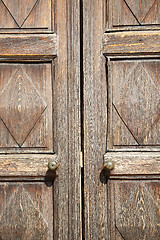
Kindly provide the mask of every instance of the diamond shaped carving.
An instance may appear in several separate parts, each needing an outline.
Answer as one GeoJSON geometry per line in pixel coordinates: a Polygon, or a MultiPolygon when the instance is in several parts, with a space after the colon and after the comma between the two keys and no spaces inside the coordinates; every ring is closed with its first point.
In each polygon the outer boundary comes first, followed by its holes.
{"type": "Polygon", "coordinates": [[[136,190],[127,204],[126,207],[120,215],[116,222],[116,226],[118,230],[121,234],[124,239],[127,240],[137,239],[144,240],[159,240],[160,238],[160,208],[159,206],[152,197],[148,190],[142,185],[144,184],[140,184],[137,188],[136,190]]]}
{"type": "Polygon", "coordinates": [[[35,206],[29,194],[22,188],[24,187],[19,187],[11,197],[9,202],[5,207],[3,211],[0,216],[0,239],[5,240],[31,240],[35,239],[39,240],[41,239],[46,240],[48,235],[48,225],[45,219],[42,214],[35,206]]]}
{"type": "Polygon", "coordinates": [[[9,12],[15,21],[17,23],[18,27],[22,27],[22,26],[32,11],[34,7],[39,1],[40,0],[13,0],[2,0],[6,8],[9,12]]]}
{"type": "Polygon", "coordinates": [[[45,110],[47,106],[44,100],[40,95],[36,88],[31,80],[24,71],[20,65],[12,76],[10,80],[6,83],[5,87],[1,90],[0,95],[0,117],[10,133],[13,137],[19,146],[21,147],[32,130],[42,115],[45,110]]]}
{"type": "Polygon", "coordinates": [[[149,131],[155,123],[155,122],[159,120],[160,109],[159,105],[160,93],[160,89],[155,85],[147,71],[141,63],[137,63],[133,69],[117,92],[117,94],[114,99],[113,103],[117,110],[119,114],[134,137],[140,145],[144,143],[144,139],[149,131]]]}
{"type": "Polygon", "coordinates": [[[136,1],[130,0],[123,0],[129,8],[133,15],[137,18],[138,22],[139,23],[141,24],[144,20],[147,15],[152,7],[154,6],[157,1],[155,0],[141,0],[137,1],[137,0],[136,1]]]}

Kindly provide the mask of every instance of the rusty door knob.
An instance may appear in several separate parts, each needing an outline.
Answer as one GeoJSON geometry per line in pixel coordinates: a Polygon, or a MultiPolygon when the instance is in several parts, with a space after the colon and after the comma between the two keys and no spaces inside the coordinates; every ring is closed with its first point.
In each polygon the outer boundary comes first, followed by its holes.
{"type": "Polygon", "coordinates": [[[104,163],[104,168],[106,171],[110,171],[114,169],[114,165],[115,166],[113,161],[109,160],[104,163]]]}
{"type": "Polygon", "coordinates": [[[48,164],[49,171],[50,170],[55,171],[58,167],[58,163],[55,161],[50,161],[48,164]]]}

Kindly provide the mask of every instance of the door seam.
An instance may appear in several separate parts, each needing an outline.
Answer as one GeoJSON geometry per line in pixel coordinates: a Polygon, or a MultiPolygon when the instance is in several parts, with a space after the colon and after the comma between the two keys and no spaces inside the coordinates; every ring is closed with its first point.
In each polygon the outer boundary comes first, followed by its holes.
{"type": "Polygon", "coordinates": [[[83,88],[84,84],[83,65],[83,0],[80,0],[80,100],[81,118],[81,180],[80,178],[81,184],[80,182],[81,190],[81,216],[82,226],[81,224],[82,230],[82,240],[86,239],[85,238],[85,209],[84,198],[85,200],[84,191],[84,95],[83,88]]]}

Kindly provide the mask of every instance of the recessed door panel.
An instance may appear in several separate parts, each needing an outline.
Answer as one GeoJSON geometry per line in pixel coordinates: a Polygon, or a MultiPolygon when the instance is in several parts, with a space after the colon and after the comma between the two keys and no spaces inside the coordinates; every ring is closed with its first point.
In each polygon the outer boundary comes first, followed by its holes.
{"type": "Polygon", "coordinates": [[[112,1],[110,0],[109,2],[108,9],[109,19],[108,24],[109,28],[116,30],[117,28],[117,30],[121,28],[126,29],[126,30],[130,28],[135,29],[147,29],[151,28],[155,29],[160,27],[159,8],[159,1],[157,0],[147,0],[149,1],[141,0],[135,1],[129,0],[116,0],[112,1]]]}
{"type": "Polygon", "coordinates": [[[156,60],[149,59],[133,60],[129,59],[125,60],[111,61],[109,69],[113,73],[109,81],[110,90],[112,95],[111,98],[111,102],[109,107],[111,113],[109,126],[110,132],[109,149],[117,149],[121,148],[136,149],[143,148],[147,147],[158,148],[160,144],[159,133],[160,135],[159,114],[159,103],[160,93],[159,80],[160,76],[159,71],[160,67],[160,63],[158,59],[156,60]]]}
{"type": "Polygon", "coordinates": [[[13,64],[9,63],[7,64],[0,63],[0,71],[1,75],[0,82],[1,87],[0,92],[0,136],[1,134],[0,143],[1,152],[13,152],[17,151],[21,152],[25,151],[30,152],[41,151],[45,152],[48,151],[53,152],[53,119],[52,115],[53,109],[53,88],[52,63],[25,63],[13,64]]]}
{"type": "Polygon", "coordinates": [[[52,0],[16,0],[12,1],[6,0],[1,0],[0,3],[0,10],[1,14],[0,19],[0,31],[3,32],[15,32],[20,31],[18,32],[31,31],[41,31],[45,32],[54,30],[53,24],[54,16],[54,1],[52,0]]]}
{"type": "Polygon", "coordinates": [[[12,183],[8,182],[0,184],[0,197],[1,201],[0,208],[1,213],[0,220],[0,238],[3,239],[17,240],[18,239],[38,239],[49,240],[53,239],[53,181],[49,181],[45,183],[44,182],[38,183],[34,182],[28,183],[12,183]]]}
{"type": "Polygon", "coordinates": [[[160,231],[159,226],[160,218],[159,213],[160,209],[159,200],[159,191],[160,187],[159,181],[154,180],[152,181],[129,181],[125,180],[121,182],[117,181],[113,181],[111,184],[112,193],[111,197],[112,201],[110,205],[111,207],[111,224],[112,228],[111,235],[111,239],[119,239],[117,240],[126,239],[126,240],[133,239],[145,239],[149,240],[154,239],[158,240],[160,237],[160,231]]]}

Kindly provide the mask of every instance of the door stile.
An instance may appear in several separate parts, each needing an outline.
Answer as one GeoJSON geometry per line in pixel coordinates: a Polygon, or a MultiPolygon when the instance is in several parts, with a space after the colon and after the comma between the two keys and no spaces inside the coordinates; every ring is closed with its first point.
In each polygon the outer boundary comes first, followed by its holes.
{"type": "Polygon", "coordinates": [[[55,195],[57,195],[58,202],[55,203],[57,210],[55,222],[55,239],[81,239],[82,226],[81,222],[80,181],[81,174],[80,157],[81,146],[80,113],[80,31],[80,4],[78,0],[74,1],[65,0],[58,0],[56,4],[56,26],[59,46],[58,47],[58,56],[56,60],[56,64],[55,73],[58,77],[56,85],[56,88],[59,93],[59,97],[57,101],[57,112],[58,116],[57,129],[58,127],[57,136],[58,141],[57,150],[60,154],[61,152],[59,161],[60,165],[58,174],[59,176],[55,181],[57,186],[55,189],[55,195]]]}
{"type": "Polygon", "coordinates": [[[102,53],[102,36],[105,30],[105,26],[104,15],[106,6],[105,1],[101,0],[90,1],[84,0],[83,3],[83,55],[84,79],[84,194],[85,222],[85,239],[90,240],[104,239],[108,236],[107,221],[107,209],[106,205],[107,201],[107,180],[102,171],[103,161],[103,156],[106,151],[106,140],[107,118],[107,103],[106,68],[105,70],[106,60],[102,53]]]}

